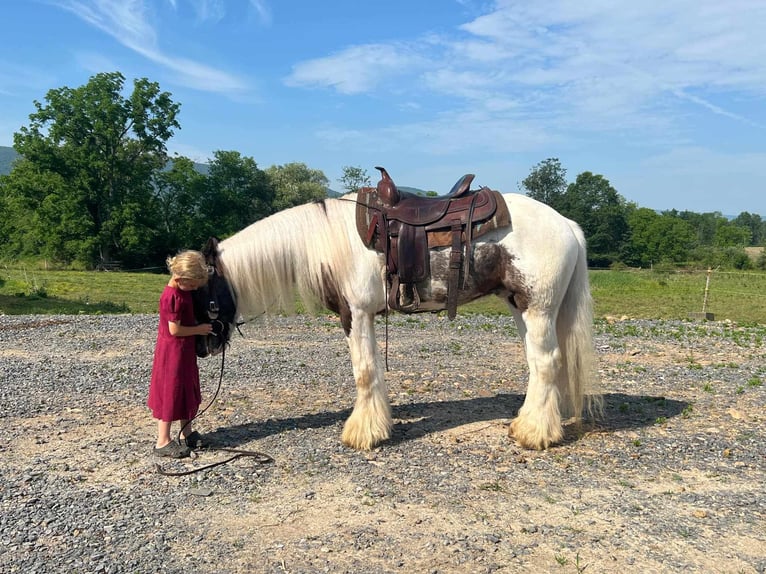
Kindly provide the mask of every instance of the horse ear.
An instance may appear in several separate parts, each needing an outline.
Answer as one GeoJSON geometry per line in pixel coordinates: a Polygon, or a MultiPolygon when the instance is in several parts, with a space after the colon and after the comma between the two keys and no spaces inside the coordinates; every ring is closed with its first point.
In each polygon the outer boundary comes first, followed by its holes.
{"type": "Polygon", "coordinates": [[[202,253],[204,254],[206,258],[215,257],[218,253],[218,237],[210,237],[207,241],[202,249],[202,253]]]}
{"type": "Polygon", "coordinates": [[[216,237],[210,237],[207,241],[205,245],[202,250],[208,264],[213,264],[218,254],[218,249],[219,239],[216,237]]]}

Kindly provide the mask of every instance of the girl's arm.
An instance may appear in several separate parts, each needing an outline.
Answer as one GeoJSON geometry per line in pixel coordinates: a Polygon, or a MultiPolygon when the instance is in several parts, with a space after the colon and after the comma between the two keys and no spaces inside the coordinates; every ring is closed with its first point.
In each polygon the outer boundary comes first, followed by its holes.
{"type": "Polygon", "coordinates": [[[168,324],[170,335],[177,337],[184,337],[196,335],[205,335],[212,332],[212,325],[208,323],[204,323],[193,326],[186,326],[182,325],[178,322],[169,321],[168,324]]]}

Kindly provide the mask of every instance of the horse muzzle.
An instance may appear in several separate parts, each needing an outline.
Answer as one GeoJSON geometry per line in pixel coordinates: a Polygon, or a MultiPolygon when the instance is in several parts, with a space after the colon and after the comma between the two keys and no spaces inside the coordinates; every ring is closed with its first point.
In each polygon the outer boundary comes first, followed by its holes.
{"type": "Polygon", "coordinates": [[[202,358],[215,355],[220,354],[229,343],[229,339],[231,331],[231,326],[217,319],[210,321],[212,328],[212,332],[207,335],[197,335],[195,338],[195,350],[198,357],[202,358]]]}

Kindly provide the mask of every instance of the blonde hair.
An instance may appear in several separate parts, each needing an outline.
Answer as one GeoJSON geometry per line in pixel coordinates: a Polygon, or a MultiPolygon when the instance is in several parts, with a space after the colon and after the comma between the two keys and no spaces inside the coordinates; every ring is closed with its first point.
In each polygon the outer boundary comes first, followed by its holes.
{"type": "Polygon", "coordinates": [[[208,279],[208,268],[204,256],[201,252],[192,250],[187,250],[179,253],[173,257],[168,257],[166,261],[167,267],[170,273],[176,278],[190,280],[201,283],[206,283],[208,279]]]}

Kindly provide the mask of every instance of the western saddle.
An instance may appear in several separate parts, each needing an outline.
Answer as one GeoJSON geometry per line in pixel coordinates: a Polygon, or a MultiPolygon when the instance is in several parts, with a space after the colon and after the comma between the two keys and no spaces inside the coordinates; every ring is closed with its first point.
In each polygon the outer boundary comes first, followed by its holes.
{"type": "Polygon", "coordinates": [[[450,320],[456,316],[458,293],[463,287],[472,259],[472,240],[492,230],[510,225],[510,217],[506,203],[500,193],[485,187],[475,190],[469,190],[475,175],[467,174],[460,178],[447,195],[435,197],[425,197],[398,190],[384,167],[376,167],[381,173],[381,178],[376,187],[363,187],[358,191],[356,214],[357,229],[364,244],[385,256],[387,279],[389,285],[388,306],[393,309],[408,313],[418,312],[421,301],[417,285],[430,277],[430,250],[442,247],[451,247],[448,273],[447,310],[450,320]]]}

